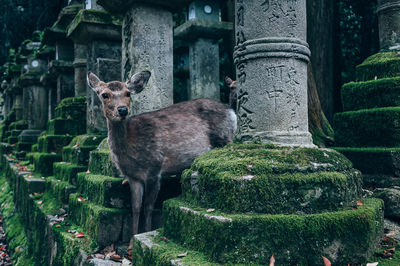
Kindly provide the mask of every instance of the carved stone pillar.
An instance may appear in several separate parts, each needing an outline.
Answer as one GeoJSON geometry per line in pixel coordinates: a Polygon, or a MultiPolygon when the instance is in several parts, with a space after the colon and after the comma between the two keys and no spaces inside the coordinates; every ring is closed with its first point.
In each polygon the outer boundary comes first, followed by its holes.
{"type": "Polygon", "coordinates": [[[237,70],[238,96],[238,117],[239,123],[238,138],[243,141],[257,141],[287,145],[313,146],[311,136],[308,130],[307,97],[307,64],[309,60],[310,53],[306,39],[306,0],[268,0],[264,1],[252,0],[236,0],[235,4],[236,12],[236,43],[234,58],[237,70]]]}
{"type": "Polygon", "coordinates": [[[382,51],[393,50],[400,51],[400,0],[378,0],[378,6],[377,10],[379,21],[379,32],[380,48],[382,51]]]}

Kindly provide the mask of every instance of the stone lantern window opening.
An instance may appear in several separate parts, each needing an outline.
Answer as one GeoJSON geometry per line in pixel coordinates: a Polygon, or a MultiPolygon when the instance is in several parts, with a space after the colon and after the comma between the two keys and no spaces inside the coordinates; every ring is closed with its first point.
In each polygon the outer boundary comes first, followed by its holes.
{"type": "Polygon", "coordinates": [[[33,68],[34,67],[35,68],[39,66],[39,62],[37,60],[33,60],[31,64],[33,68]]]}
{"type": "Polygon", "coordinates": [[[204,19],[208,20],[221,21],[221,14],[219,4],[213,1],[207,0],[196,0],[189,4],[187,16],[188,20],[199,19],[204,19]]]}

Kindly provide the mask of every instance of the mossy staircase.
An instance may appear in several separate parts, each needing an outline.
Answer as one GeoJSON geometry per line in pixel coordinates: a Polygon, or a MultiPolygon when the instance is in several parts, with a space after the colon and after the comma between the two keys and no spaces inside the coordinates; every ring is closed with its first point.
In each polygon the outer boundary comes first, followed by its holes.
{"type": "Polygon", "coordinates": [[[344,112],[336,114],[334,118],[335,139],[337,147],[335,149],[341,152],[353,162],[355,168],[359,169],[363,173],[365,185],[370,188],[385,187],[396,185],[400,185],[400,54],[396,52],[381,52],[366,59],[361,65],[357,66],[356,73],[358,81],[345,84],[342,88],[342,99],[344,112]]]}
{"type": "Polygon", "coordinates": [[[35,172],[39,173],[43,176],[49,176],[53,174],[53,163],[58,162],[62,160],[62,148],[70,143],[74,136],[80,135],[86,133],[86,97],[72,97],[63,99],[60,104],[56,108],[56,118],[49,121],[46,132],[42,133],[38,140],[37,144],[32,146],[32,153],[28,154],[27,158],[31,160],[34,165],[35,172]]]}
{"type": "Polygon", "coordinates": [[[219,149],[215,149],[196,159],[191,169],[185,171],[182,178],[182,197],[168,200],[164,202],[163,212],[164,226],[161,230],[136,235],[133,256],[133,265],[201,265],[220,264],[267,265],[273,253],[278,265],[322,265],[321,255],[327,257],[335,265],[358,265],[364,263],[372,253],[383,230],[383,202],[378,199],[361,199],[361,175],[343,155],[329,149],[287,148],[270,145],[244,144],[236,144],[219,149]]]}

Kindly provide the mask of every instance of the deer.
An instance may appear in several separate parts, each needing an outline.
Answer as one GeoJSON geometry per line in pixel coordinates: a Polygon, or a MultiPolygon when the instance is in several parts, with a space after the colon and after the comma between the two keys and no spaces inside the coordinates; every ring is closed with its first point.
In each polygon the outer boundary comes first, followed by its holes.
{"type": "Polygon", "coordinates": [[[229,105],[236,113],[237,105],[237,86],[236,81],[232,80],[230,77],[226,76],[225,79],[225,84],[229,87],[230,91],[229,96],[229,105]]]}
{"type": "Polygon", "coordinates": [[[214,100],[204,98],[178,103],[162,109],[133,116],[129,116],[131,95],[141,93],[146,86],[151,75],[150,71],[142,71],[135,74],[126,82],[115,81],[103,82],[94,74],[89,72],[87,78],[89,86],[93,89],[102,103],[103,112],[107,122],[108,134],[108,141],[111,159],[124,178],[128,180],[131,193],[132,217],[132,235],[138,234],[138,230],[141,208],[143,208],[144,231],[152,230],[152,214],[155,202],[160,189],[161,175],[178,173],[190,167],[195,158],[216,147],[221,147],[232,142],[237,122],[236,114],[227,106],[214,100]]]}

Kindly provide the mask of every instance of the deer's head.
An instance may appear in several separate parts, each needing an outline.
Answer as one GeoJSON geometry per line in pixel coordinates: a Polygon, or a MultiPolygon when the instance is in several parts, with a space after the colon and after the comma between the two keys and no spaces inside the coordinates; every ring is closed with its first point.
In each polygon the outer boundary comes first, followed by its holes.
{"type": "Polygon", "coordinates": [[[130,98],[131,94],[135,94],[139,93],[143,90],[147,83],[150,77],[151,73],[148,71],[143,71],[133,75],[129,81],[125,82],[113,81],[106,83],[102,81],[93,73],[89,72],[87,77],[89,86],[95,91],[103,105],[103,111],[105,116],[108,120],[115,121],[121,121],[126,118],[130,111],[130,98]]]}

